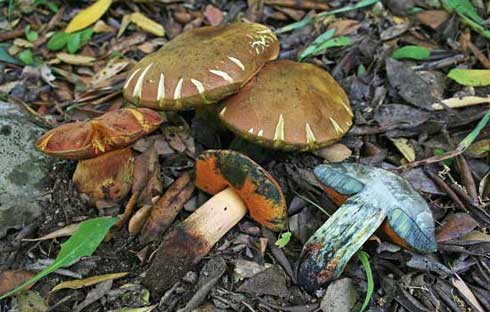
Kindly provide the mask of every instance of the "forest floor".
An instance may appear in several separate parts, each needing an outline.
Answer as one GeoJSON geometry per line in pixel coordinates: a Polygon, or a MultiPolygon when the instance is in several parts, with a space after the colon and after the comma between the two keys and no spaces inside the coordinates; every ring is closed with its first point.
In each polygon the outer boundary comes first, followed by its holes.
{"type": "MultiPolygon", "coordinates": [[[[490,162],[490,128],[481,121],[487,118],[490,89],[490,13],[490,4],[483,1],[426,0],[394,1],[307,0],[189,1],[114,1],[106,13],[76,35],[63,33],[67,24],[91,3],[82,1],[34,0],[0,1],[0,100],[27,108],[32,117],[47,130],[65,123],[93,118],[127,105],[121,92],[126,75],[138,60],[155,51],[180,34],[198,27],[247,21],[265,24],[277,33],[281,48],[279,58],[313,63],[326,69],[345,89],[354,112],[353,127],[336,145],[310,153],[276,151],[263,148],[237,138],[229,131],[201,118],[192,111],[167,114],[167,124],[133,145],[134,154],[139,154],[156,141],[161,183],[164,191],[184,172],[193,169],[195,157],[207,149],[233,149],[243,152],[267,169],[279,182],[288,202],[290,241],[270,232],[247,217],[236,226],[188,273],[162,296],[157,296],[141,284],[158,241],[144,247],[125,225],[98,247],[94,254],[41,279],[28,292],[0,301],[0,311],[248,311],[359,311],[367,295],[370,311],[490,311],[490,162]],[[378,232],[361,248],[367,253],[373,280],[366,278],[366,268],[356,255],[350,260],[340,279],[312,295],[296,284],[295,267],[304,243],[337,207],[320,188],[312,172],[315,165],[325,162],[355,162],[392,170],[407,179],[429,204],[436,224],[437,253],[418,254],[387,242],[378,232]],[[51,291],[57,284],[74,279],[83,280],[77,287],[51,291]],[[85,278],[124,272],[128,274],[102,279],[96,283],[86,283],[85,278]],[[139,22],[132,15],[138,11],[156,23],[139,22]],[[487,69],[476,74],[465,69],[487,69]]],[[[57,160],[52,162],[40,216],[26,224],[9,229],[0,240],[0,295],[46,267],[58,256],[66,234],[36,241],[24,240],[40,237],[79,222],[107,214],[116,215],[124,210],[128,196],[114,206],[100,203],[94,208],[77,192],[71,180],[77,161],[57,160]]],[[[196,190],[175,221],[182,221],[209,197],[196,190]]]]}

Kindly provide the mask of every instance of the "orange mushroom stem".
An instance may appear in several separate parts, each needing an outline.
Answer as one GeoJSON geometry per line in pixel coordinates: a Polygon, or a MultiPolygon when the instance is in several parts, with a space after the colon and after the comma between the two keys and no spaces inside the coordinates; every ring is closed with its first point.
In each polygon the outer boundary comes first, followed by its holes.
{"type": "Polygon", "coordinates": [[[252,218],[272,230],[277,231],[284,230],[286,223],[286,206],[284,196],[277,182],[264,169],[247,157],[237,152],[224,150],[209,150],[199,156],[196,162],[196,186],[215,195],[180,224],[176,226],[166,234],[156,253],[144,282],[145,285],[159,293],[170,287],[205,256],[216,243],[234,226],[245,216],[248,209],[252,218]]]}

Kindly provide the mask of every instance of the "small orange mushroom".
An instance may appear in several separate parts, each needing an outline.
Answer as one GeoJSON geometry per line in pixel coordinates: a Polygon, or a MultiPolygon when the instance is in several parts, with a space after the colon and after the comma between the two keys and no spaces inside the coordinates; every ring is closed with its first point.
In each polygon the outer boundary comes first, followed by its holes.
{"type": "Polygon", "coordinates": [[[113,111],[106,113],[101,116],[88,121],[76,122],[62,125],[49,131],[39,138],[36,143],[36,147],[41,151],[51,156],[67,159],[83,159],[92,158],[109,151],[120,149],[128,146],[147,134],[157,129],[164,120],[158,113],[149,109],[141,108],[128,108],[113,111]]]}
{"type": "Polygon", "coordinates": [[[92,204],[99,200],[103,200],[113,202],[118,202],[126,196],[131,188],[134,169],[134,159],[130,148],[126,148],[120,150],[112,151],[95,158],[83,160],[79,161],[73,176],[73,181],[75,186],[80,193],[86,194],[89,198],[92,204]]]}
{"type": "Polygon", "coordinates": [[[252,218],[275,232],[285,229],[287,216],[286,203],[282,192],[277,182],[261,167],[251,159],[235,151],[223,150],[208,150],[200,155],[196,161],[196,187],[215,195],[180,224],[171,229],[165,236],[155,255],[151,266],[143,282],[148,287],[159,293],[173,285],[186,272],[209,252],[216,242],[244,217],[248,209],[252,218]]]}
{"type": "Polygon", "coordinates": [[[176,110],[194,108],[218,101],[231,94],[236,92],[261,69],[266,62],[277,58],[279,51],[279,43],[273,32],[264,25],[253,23],[238,23],[226,25],[203,27],[194,29],[178,36],[158,51],[142,59],[129,74],[123,89],[123,94],[127,100],[138,105],[155,109],[168,110],[176,110]]]}

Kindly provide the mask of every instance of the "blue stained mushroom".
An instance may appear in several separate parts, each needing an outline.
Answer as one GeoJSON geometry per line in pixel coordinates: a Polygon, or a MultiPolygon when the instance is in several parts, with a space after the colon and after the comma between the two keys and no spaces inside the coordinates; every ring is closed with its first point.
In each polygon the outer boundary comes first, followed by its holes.
{"type": "Polygon", "coordinates": [[[326,283],[339,277],[352,256],[381,225],[386,220],[386,234],[395,243],[418,252],[428,253],[436,251],[437,245],[434,233],[434,221],[429,207],[421,195],[411,187],[409,183],[399,176],[383,169],[357,164],[345,163],[343,164],[326,164],[317,166],[314,171],[316,176],[329,192],[348,198],[338,210],[322,225],[306,243],[300,257],[298,269],[298,282],[308,291],[313,292],[326,283]]]}

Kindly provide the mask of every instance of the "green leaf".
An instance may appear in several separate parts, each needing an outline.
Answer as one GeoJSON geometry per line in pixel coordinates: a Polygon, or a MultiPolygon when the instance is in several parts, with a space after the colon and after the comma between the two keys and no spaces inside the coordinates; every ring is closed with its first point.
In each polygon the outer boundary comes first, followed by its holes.
{"type": "Polygon", "coordinates": [[[280,248],[282,248],[286,246],[289,242],[291,238],[292,234],[292,233],[288,231],[288,232],[283,233],[281,234],[279,239],[275,242],[275,245],[280,248]]]}
{"type": "Polygon", "coordinates": [[[310,56],[314,54],[313,53],[317,48],[318,46],[331,39],[335,35],[336,29],[331,29],[326,31],[317,37],[315,39],[312,43],[308,45],[306,49],[298,56],[298,61],[301,61],[310,56]]]}
{"type": "Polygon", "coordinates": [[[1,300],[16,293],[26,287],[38,281],[47,275],[60,268],[69,266],[75,263],[82,257],[92,255],[104,238],[112,226],[117,222],[118,218],[106,217],[102,217],[98,218],[90,219],[81,223],[79,228],[66,242],[62,244],[60,252],[54,262],[31,279],[23,283],[14,289],[5,294],[0,297],[1,300]]]}
{"type": "Polygon", "coordinates": [[[80,32],[80,36],[81,46],[82,47],[89,42],[92,37],[93,33],[93,28],[86,28],[80,32]]]}
{"type": "Polygon", "coordinates": [[[47,6],[52,12],[57,13],[59,10],[58,6],[53,2],[52,1],[48,1],[46,4],[47,6]]]}
{"type": "Polygon", "coordinates": [[[26,49],[17,55],[18,59],[22,61],[25,65],[29,65],[33,64],[33,57],[32,50],[30,49],[26,49]]]}
{"type": "Polygon", "coordinates": [[[345,6],[345,7],[338,9],[321,13],[319,15],[321,18],[333,15],[338,13],[342,13],[351,11],[370,6],[380,1],[378,0],[363,0],[361,1],[360,1],[354,5],[345,6]]]}
{"type": "Polygon", "coordinates": [[[369,256],[366,252],[362,251],[358,251],[357,254],[364,268],[366,273],[367,283],[367,290],[365,299],[360,311],[361,312],[365,311],[368,306],[372,296],[374,289],[374,282],[372,272],[369,261],[369,256]]]}
{"type": "Polygon", "coordinates": [[[313,51],[313,55],[318,55],[324,53],[327,49],[335,47],[340,47],[350,45],[352,44],[352,39],[348,37],[342,36],[341,36],[329,40],[320,45],[313,51]]]}
{"type": "Polygon", "coordinates": [[[20,65],[21,63],[15,58],[10,55],[4,48],[5,47],[0,47],[0,62],[4,62],[12,64],[20,65]]]}
{"type": "Polygon", "coordinates": [[[466,136],[458,145],[457,150],[463,151],[467,149],[473,143],[480,133],[483,128],[487,126],[487,125],[490,120],[490,109],[479,122],[475,128],[471,131],[471,133],[466,136]]]}
{"type": "MultiPolygon", "coordinates": [[[[444,155],[447,152],[443,149],[439,148],[436,148],[432,151],[433,155],[438,156],[444,155]]],[[[449,158],[442,161],[443,164],[449,167],[453,164],[454,159],[453,158],[449,158]]]]}
{"type": "Polygon", "coordinates": [[[25,28],[25,32],[26,38],[29,42],[33,42],[37,40],[38,40],[39,36],[37,32],[32,30],[31,31],[30,25],[27,25],[25,28]]]}
{"type": "Polygon", "coordinates": [[[448,77],[454,80],[458,83],[465,86],[486,86],[490,85],[490,70],[476,69],[453,69],[449,72],[448,77]]]}
{"type": "Polygon", "coordinates": [[[57,33],[56,33],[52,36],[47,44],[47,48],[52,51],[56,51],[60,50],[64,48],[67,42],[69,35],[69,34],[63,32],[59,32],[57,33]]]}
{"type": "Polygon", "coordinates": [[[392,57],[397,60],[406,59],[421,60],[425,60],[429,58],[430,56],[430,50],[427,48],[420,46],[412,45],[408,45],[410,46],[405,46],[397,49],[393,52],[392,57]]]}
{"type": "Polygon", "coordinates": [[[77,52],[81,46],[81,36],[80,32],[76,32],[74,33],[70,33],[67,42],[67,49],[69,53],[73,54],[77,52]]]}
{"type": "Polygon", "coordinates": [[[324,18],[338,13],[342,13],[362,8],[372,5],[380,1],[378,0],[362,0],[354,5],[347,6],[342,8],[330,11],[325,12],[318,14],[315,18],[307,17],[302,20],[285,26],[275,31],[279,34],[302,28],[314,22],[318,18],[324,18]]]}
{"type": "Polygon", "coordinates": [[[443,3],[444,7],[450,12],[455,11],[460,15],[462,15],[470,19],[476,23],[480,25],[484,25],[484,19],[480,17],[473,6],[469,0],[444,0],[443,3]]]}

